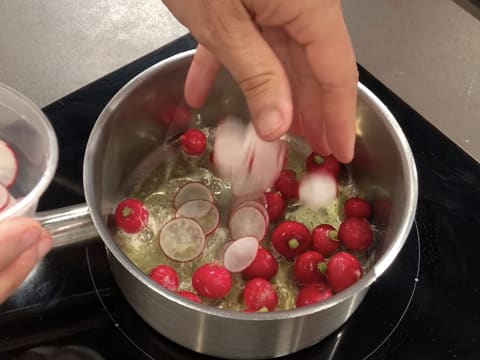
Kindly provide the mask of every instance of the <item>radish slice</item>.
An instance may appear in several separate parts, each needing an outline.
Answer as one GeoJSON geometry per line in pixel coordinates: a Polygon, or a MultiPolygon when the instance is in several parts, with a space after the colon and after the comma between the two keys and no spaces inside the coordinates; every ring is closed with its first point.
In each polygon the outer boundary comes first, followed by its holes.
{"type": "Polygon", "coordinates": [[[240,203],[235,206],[235,209],[238,209],[247,206],[253,207],[257,209],[261,212],[265,219],[266,225],[268,228],[269,221],[269,217],[268,212],[265,206],[256,201],[251,200],[247,200],[240,203]]]}
{"type": "Polygon", "coordinates": [[[234,200],[232,207],[235,207],[241,203],[245,202],[245,201],[249,200],[257,202],[263,206],[265,207],[267,203],[266,197],[264,193],[265,192],[262,192],[258,194],[250,194],[242,196],[239,197],[234,200]]]}
{"type": "Polygon", "coordinates": [[[215,139],[213,153],[214,151],[214,164],[215,168],[221,177],[229,179],[233,179],[246,172],[247,168],[246,164],[250,153],[251,153],[249,144],[245,142],[245,134],[246,130],[245,126],[240,120],[233,117],[227,117],[226,119],[219,123],[216,129],[215,139]]]}
{"type": "Polygon", "coordinates": [[[196,221],[202,228],[206,236],[214,232],[218,226],[220,218],[219,212],[215,205],[208,201],[204,200],[193,200],[187,202],[180,206],[176,212],[175,217],[178,218],[189,218],[196,221]]]}
{"type": "Polygon", "coordinates": [[[267,222],[263,214],[258,208],[250,206],[243,206],[232,211],[229,221],[230,234],[233,240],[248,236],[253,236],[258,239],[259,242],[262,241],[266,234],[267,226],[267,222]]]}
{"type": "Polygon", "coordinates": [[[1,211],[7,208],[9,204],[10,196],[10,195],[7,189],[4,185],[0,184],[0,211],[1,211]]]}
{"type": "Polygon", "coordinates": [[[182,262],[187,262],[193,260],[201,254],[205,245],[205,236],[201,227],[198,223],[191,219],[185,218],[179,218],[170,221],[164,225],[160,232],[159,241],[160,247],[166,256],[175,261],[182,262]]]}
{"type": "Polygon", "coordinates": [[[177,209],[186,202],[194,200],[205,200],[211,202],[214,200],[213,196],[209,189],[203,184],[198,182],[192,182],[184,185],[178,190],[174,198],[174,207],[177,209]]]}
{"type": "Polygon", "coordinates": [[[14,152],[10,146],[4,141],[0,140],[0,184],[2,184],[8,188],[12,186],[16,179],[18,172],[18,165],[17,158],[14,152]]]}
{"type": "Polygon", "coordinates": [[[224,266],[226,269],[233,273],[240,272],[247,268],[254,260],[257,254],[259,243],[255,237],[251,236],[247,236],[238,239],[232,242],[225,251],[223,260],[224,266]]]}
{"type": "Polygon", "coordinates": [[[305,175],[301,181],[299,187],[299,200],[305,204],[309,209],[316,210],[328,207],[335,199],[337,195],[337,183],[334,177],[326,173],[312,172],[305,175]]]}

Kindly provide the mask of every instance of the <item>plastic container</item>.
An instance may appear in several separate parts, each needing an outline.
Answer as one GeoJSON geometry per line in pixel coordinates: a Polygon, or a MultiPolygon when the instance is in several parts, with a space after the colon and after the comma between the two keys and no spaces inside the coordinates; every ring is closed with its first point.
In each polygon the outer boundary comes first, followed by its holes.
{"type": "Polygon", "coordinates": [[[8,143],[17,155],[18,165],[18,174],[15,182],[9,190],[11,194],[15,199],[7,209],[0,212],[0,221],[13,216],[33,216],[36,212],[38,201],[52,180],[57,166],[58,158],[58,147],[56,135],[48,119],[40,109],[28,99],[14,90],[0,83],[0,139],[8,143]]]}

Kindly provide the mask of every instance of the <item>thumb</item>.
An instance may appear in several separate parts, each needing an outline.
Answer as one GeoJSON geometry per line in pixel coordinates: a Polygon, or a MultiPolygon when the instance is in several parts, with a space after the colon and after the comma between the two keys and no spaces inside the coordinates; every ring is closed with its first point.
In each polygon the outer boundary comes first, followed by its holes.
{"type": "Polygon", "coordinates": [[[274,140],[285,134],[291,126],[293,110],[290,87],[287,75],[280,61],[271,48],[261,35],[247,12],[244,8],[238,9],[234,7],[235,2],[224,2],[232,4],[230,7],[234,13],[229,16],[229,12],[225,11],[223,17],[216,18],[224,24],[219,26],[223,31],[215,31],[215,39],[210,39],[206,37],[203,43],[219,60],[229,71],[238,84],[246,99],[253,123],[259,136],[268,141],[274,140]]]}

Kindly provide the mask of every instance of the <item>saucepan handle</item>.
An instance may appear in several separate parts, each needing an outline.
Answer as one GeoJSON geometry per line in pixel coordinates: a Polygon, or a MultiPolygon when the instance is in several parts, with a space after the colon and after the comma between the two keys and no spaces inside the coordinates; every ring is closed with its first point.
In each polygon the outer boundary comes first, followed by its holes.
{"type": "Polygon", "coordinates": [[[46,211],[36,213],[36,218],[46,230],[50,232],[53,238],[53,247],[56,248],[65,246],[82,244],[91,240],[98,239],[99,235],[93,223],[88,206],[85,204],[80,204],[77,205],[46,211]]]}

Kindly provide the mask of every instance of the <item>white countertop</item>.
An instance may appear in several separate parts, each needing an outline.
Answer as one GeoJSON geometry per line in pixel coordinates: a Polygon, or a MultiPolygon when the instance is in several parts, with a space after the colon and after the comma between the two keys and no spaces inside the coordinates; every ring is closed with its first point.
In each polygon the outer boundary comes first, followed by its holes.
{"type": "MultiPolygon", "coordinates": [[[[385,84],[471,155],[480,162],[480,21],[455,2],[468,4],[468,0],[343,0],[346,21],[350,30],[359,63],[385,84]]],[[[39,0],[0,1],[0,81],[18,90],[30,98],[39,106],[43,106],[138,58],[186,33],[186,29],[175,20],[159,0],[147,0],[140,2],[129,0],[65,0],[59,1],[39,0]]]]}

